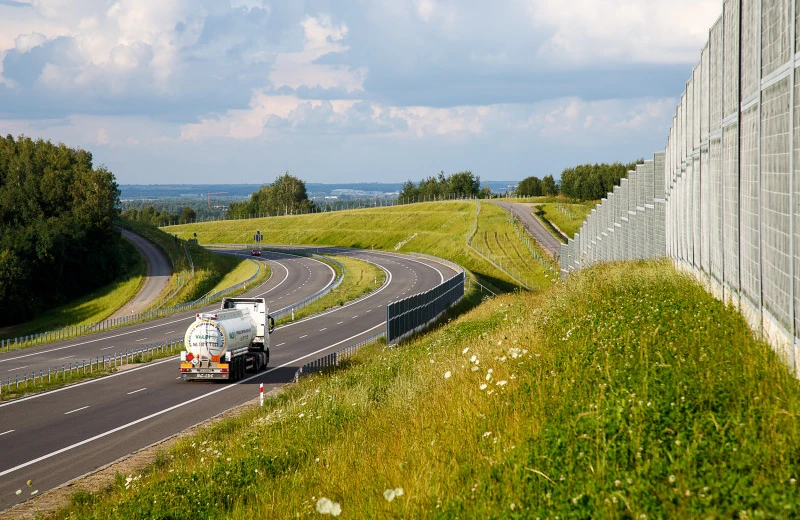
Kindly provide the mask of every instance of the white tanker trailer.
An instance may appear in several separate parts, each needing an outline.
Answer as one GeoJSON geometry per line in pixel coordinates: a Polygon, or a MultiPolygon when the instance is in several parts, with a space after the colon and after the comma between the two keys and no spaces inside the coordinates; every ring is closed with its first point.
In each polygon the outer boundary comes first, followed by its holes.
{"type": "Polygon", "coordinates": [[[256,372],[266,368],[269,360],[269,334],[274,330],[274,320],[268,314],[265,298],[223,298],[219,311],[196,314],[196,320],[187,329],[184,340],[185,348],[181,353],[181,374],[184,380],[227,380],[234,381],[242,378],[247,371],[256,372]]]}

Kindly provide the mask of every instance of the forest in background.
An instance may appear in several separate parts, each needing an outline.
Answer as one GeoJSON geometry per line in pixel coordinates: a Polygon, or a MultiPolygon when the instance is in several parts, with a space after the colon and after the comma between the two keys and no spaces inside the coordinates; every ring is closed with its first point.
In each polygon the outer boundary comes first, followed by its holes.
{"type": "Polygon", "coordinates": [[[118,214],[119,190],[113,174],[103,167],[93,168],[91,153],[46,141],[8,135],[0,140],[0,326],[17,323],[30,318],[43,309],[53,307],[90,292],[114,280],[122,273],[125,264],[120,249],[121,235],[112,225],[118,214]]]}

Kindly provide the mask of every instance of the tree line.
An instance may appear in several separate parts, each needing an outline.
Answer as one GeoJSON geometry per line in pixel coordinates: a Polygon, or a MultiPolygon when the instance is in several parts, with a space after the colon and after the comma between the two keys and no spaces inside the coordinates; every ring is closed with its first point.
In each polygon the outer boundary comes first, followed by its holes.
{"type": "Polygon", "coordinates": [[[127,203],[125,208],[121,213],[121,217],[128,220],[150,224],[158,227],[176,224],[183,224],[192,223],[197,220],[197,212],[192,206],[186,206],[174,208],[175,204],[167,202],[162,205],[161,209],[157,209],[151,204],[140,203],[136,204],[127,203]]]}
{"type": "Polygon", "coordinates": [[[420,180],[416,185],[410,180],[404,182],[398,199],[404,202],[446,199],[449,196],[463,198],[477,197],[482,198],[487,198],[492,195],[488,187],[480,188],[480,177],[468,170],[447,175],[442,171],[436,176],[429,176],[420,180]]]}
{"type": "Polygon", "coordinates": [[[619,185],[621,179],[627,177],[628,171],[635,170],[636,164],[642,164],[644,160],[640,159],[632,163],[624,164],[618,162],[610,164],[586,164],[564,169],[561,174],[560,183],[556,183],[552,175],[548,175],[541,179],[535,176],[527,177],[520,182],[516,191],[517,196],[554,196],[560,194],[571,199],[582,200],[599,200],[612,191],[614,186],[619,185]]]}
{"type": "Polygon", "coordinates": [[[248,201],[233,202],[228,205],[227,218],[246,218],[255,215],[268,216],[291,215],[309,213],[314,208],[313,203],[308,197],[305,182],[293,176],[287,171],[282,175],[278,176],[274,182],[263,186],[253,193],[248,201]]]}
{"type": "Polygon", "coordinates": [[[17,323],[31,318],[44,309],[53,307],[90,292],[120,276],[125,264],[120,247],[121,235],[112,225],[118,214],[119,190],[113,174],[103,167],[93,168],[91,153],[46,141],[8,135],[0,140],[0,326],[17,323]]]}

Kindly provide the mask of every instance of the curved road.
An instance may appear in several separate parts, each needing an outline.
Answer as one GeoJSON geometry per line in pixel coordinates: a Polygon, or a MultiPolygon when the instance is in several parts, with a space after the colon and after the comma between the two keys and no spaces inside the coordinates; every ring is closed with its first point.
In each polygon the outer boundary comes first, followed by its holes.
{"type": "Polygon", "coordinates": [[[271,336],[271,358],[268,370],[248,377],[240,382],[223,384],[188,383],[180,379],[176,357],[121,372],[108,377],[0,405],[0,441],[4,449],[0,464],[0,510],[30,497],[14,495],[17,489],[27,490],[26,480],[32,479],[36,488],[43,492],[119,459],[257,397],[260,382],[268,391],[290,382],[298,368],[308,362],[382,331],[386,325],[386,305],[391,302],[432,288],[455,274],[451,269],[433,261],[373,251],[336,251],[378,264],[387,272],[387,280],[383,287],[357,301],[278,328],[271,336]]]}
{"type": "Polygon", "coordinates": [[[492,203],[496,204],[510,213],[520,220],[525,228],[539,243],[542,247],[554,257],[558,257],[560,253],[560,249],[562,242],[553,236],[532,213],[532,208],[529,204],[493,201],[492,203]]]}
{"type": "MultiPolygon", "coordinates": [[[[49,368],[56,368],[90,359],[108,357],[135,348],[164,341],[182,339],[187,327],[195,320],[195,313],[216,310],[220,304],[193,310],[171,316],[101,333],[0,354],[0,377],[6,384],[17,376],[22,380],[24,375],[34,372],[38,375],[41,371],[46,375],[49,368]]],[[[332,284],[336,277],[333,269],[326,264],[317,260],[278,253],[265,253],[263,259],[272,266],[272,276],[261,285],[242,295],[248,297],[266,297],[269,309],[279,309],[297,302],[332,284]]],[[[0,425],[4,416],[0,410],[0,425]]]]}
{"type": "Polygon", "coordinates": [[[140,235],[127,230],[122,230],[122,236],[141,251],[147,263],[147,275],[144,285],[131,301],[126,304],[110,317],[116,318],[141,312],[154,302],[168,284],[172,274],[172,270],[168,257],[154,244],[140,235]]]}

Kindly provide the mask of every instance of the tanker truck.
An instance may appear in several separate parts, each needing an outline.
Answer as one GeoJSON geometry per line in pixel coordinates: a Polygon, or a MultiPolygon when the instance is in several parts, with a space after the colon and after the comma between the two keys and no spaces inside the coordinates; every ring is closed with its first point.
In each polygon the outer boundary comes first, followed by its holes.
{"type": "Polygon", "coordinates": [[[244,377],[246,372],[257,372],[265,368],[269,361],[269,335],[274,329],[274,321],[268,312],[265,298],[224,298],[218,311],[196,314],[196,319],[187,329],[184,340],[185,348],[181,353],[180,371],[184,380],[220,380],[235,381],[244,377]]]}

